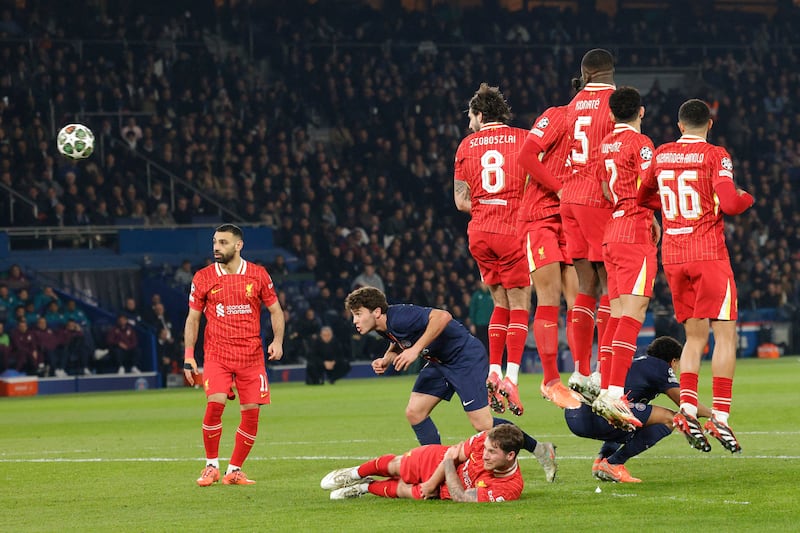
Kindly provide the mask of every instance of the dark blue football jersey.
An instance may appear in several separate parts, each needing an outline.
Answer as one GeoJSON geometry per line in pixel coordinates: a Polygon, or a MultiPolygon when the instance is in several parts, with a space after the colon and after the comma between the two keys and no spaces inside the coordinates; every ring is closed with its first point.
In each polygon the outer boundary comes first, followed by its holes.
{"type": "MultiPolygon", "coordinates": [[[[428,324],[432,308],[410,304],[389,305],[386,315],[387,319],[387,331],[378,333],[405,349],[411,347],[423,334],[428,324]]],[[[455,319],[451,319],[444,331],[425,348],[421,354],[424,358],[445,364],[453,361],[470,340],[472,336],[466,328],[455,319]]]]}
{"type": "Polygon", "coordinates": [[[653,400],[658,394],[663,393],[672,388],[679,387],[679,381],[669,364],[659,358],[643,355],[634,358],[625,383],[625,390],[631,402],[647,403],[653,400]]]}

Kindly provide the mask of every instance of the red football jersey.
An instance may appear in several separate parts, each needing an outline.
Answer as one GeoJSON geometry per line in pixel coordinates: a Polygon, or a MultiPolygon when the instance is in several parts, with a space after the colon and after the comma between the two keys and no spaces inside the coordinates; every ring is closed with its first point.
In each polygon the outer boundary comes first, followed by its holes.
{"type": "Polygon", "coordinates": [[[567,123],[571,129],[572,147],[570,158],[573,171],[564,181],[561,202],[598,207],[608,207],[609,203],[602,194],[602,190],[596,178],[596,165],[600,164],[599,149],[602,139],[613,130],[614,124],[610,114],[609,99],[615,88],[612,84],[589,83],[575,96],[568,106],[567,123]]]}
{"type": "Polygon", "coordinates": [[[194,275],[189,296],[189,305],[192,309],[203,312],[207,320],[204,337],[204,360],[216,360],[231,364],[248,364],[263,361],[264,355],[261,336],[260,318],[262,305],[269,306],[278,300],[272,280],[265,268],[242,259],[238,271],[234,274],[229,274],[217,263],[204,267],[194,275]]]}
{"type": "Polygon", "coordinates": [[[685,134],[678,141],[664,144],[656,150],[651,170],[646,179],[650,185],[657,187],[661,201],[663,234],[662,243],[662,264],[670,264],[708,260],[729,259],[724,236],[724,224],[715,188],[720,183],[733,180],[733,166],[731,157],[724,148],[710,144],[700,137],[685,134]]]}
{"type": "Polygon", "coordinates": [[[478,230],[486,232],[510,235],[516,235],[516,222],[527,175],[518,162],[518,156],[527,134],[526,130],[498,123],[490,123],[483,126],[479,132],[472,133],[461,142],[456,152],[454,180],[466,182],[470,189],[471,201],[471,219],[469,223],[470,230],[478,230]]]}
{"type": "Polygon", "coordinates": [[[607,182],[613,203],[613,210],[611,218],[606,225],[603,242],[638,243],[648,243],[652,241],[651,232],[653,211],[637,204],[637,193],[643,177],[649,170],[655,149],[651,140],[628,124],[616,124],[614,130],[602,140],[600,147],[602,162],[599,175],[600,179],[607,182]]]}
{"type": "MultiPolygon", "coordinates": [[[[566,106],[559,106],[549,108],[537,118],[528,134],[528,140],[533,139],[544,154],[541,161],[549,171],[558,179],[562,181],[571,171],[569,160],[571,141],[570,133],[566,120],[566,106]]],[[[540,220],[559,213],[559,200],[556,193],[547,189],[530,177],[524,192],[519,214],[519,221],[526,221],[540,220]]]]}
{"type": "MultiPolygon", "coordinates": [[[[465,489],[477,488],[478,502],[496,502],[518,500],[523,490],[524,483],[518,462],[515,462],[514,467],[508,472],[502,475],[498,475],[493,472],[484,469],[483,464],[484,443],[486,439],[486,432],[484,431],[470,438],[464,445],[464,452],[467,457],[466,461],[457,467],[458,474],[465,489]]],[[[441,499],[450,499],[450,494],[446,484],[443,484],[440,493],[441,499]]]]}

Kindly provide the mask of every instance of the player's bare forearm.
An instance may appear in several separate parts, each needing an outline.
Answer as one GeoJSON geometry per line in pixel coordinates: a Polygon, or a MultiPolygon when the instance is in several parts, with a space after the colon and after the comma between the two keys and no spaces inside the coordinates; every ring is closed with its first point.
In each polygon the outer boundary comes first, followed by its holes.
{"type": "Polygon", "coordinates": [[[282,345],[284,339],[285,329],[285,319],[283,310],[277,301],[267,308],[270,313],[271,325],[273,333],[273,342],[282,345]]]}
{"type": "Polygon", "coordinates": [[[418,351],[422,351],[426,347],[432,343],[444,330],[452,319],[452,315],[447,311],[439,309],[432,309],[429,315],[428,323],[424,332],[416,342],[412,348],[418,351]]]}
{"type": "Polygon", "coordinates": [[[184,345],[187,347],[194,347],[196,343],[198,335],[200,319],[200,312],[190,309],[185,322],[184,333],[184,345]]]}
{"type": "Polygon", "coordinates": [[[445,478],[444,461],[442,461],[428,480],[425,480],[421,485],[421,489],[424,499],[433,499],[439,497],[439,486],[445,483],[445,478]]]}
{"type": "Polygon", "coordinates": [[[454,198],[455,204],[458,210],[467,213],[471,213],[471,197],[469,188],[465,181],[458,180],[454,180],[454,198]]]}
{"type": "Polygon", "coordinates": [[[477,502],[477,491],[474,489],[465,490],[461,483],[459,476],[458,476],[455,464],[453,460],[449,458],[445,458],[442,463],[443,463],[446,482],[452,500],[458,502],[477,502]]]}

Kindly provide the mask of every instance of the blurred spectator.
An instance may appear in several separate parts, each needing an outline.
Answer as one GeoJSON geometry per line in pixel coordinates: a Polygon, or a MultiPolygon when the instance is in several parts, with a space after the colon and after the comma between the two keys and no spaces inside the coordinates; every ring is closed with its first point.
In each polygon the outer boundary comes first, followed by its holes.
{"type": "Polygon", "coordinates": [[[3,281],[9,289],[14,290],[26,289],[30,286],[30,282],[23,272],[20,266],[16,264],[12,264],[9,268],[3,281]]]}
{"type": "Polygon", "coordinates": [[[47,371],[44,360],[37,348],[37,342],[34,334],[29,328],[27,322],[23,320],[17,324],[15,328],[10,333],[10,343],[11,347],[9,359],[7,366],[9,368],[13,367],[16,371],[25,373],[29,375],[37,375],[41,377],[47,376],[47,371]]]}
{"type": "Polygon", "coordinates": [[[135,326],[140,325],[143,321],[142,311],[140,309],[134,297],[126,297],[121,315],[125,316],[131,326],[135,326]]]}
{"type": "Polygon", "coordinates": [[[340,343],[335,341],[332,328],[328,326],[324,326],[320,329],[318,338],[314,339],[306,356],[307,363],[306,370],[306,384],[313,385],[319,385],[324,384],[326,378],[331,385],[350,371],[351,365],[342,352],[340,343]]]}
{"type": "Polygon", "coordinates": [[[59,333],[54,329],[49,327],[45,317],[39,317],[36,322],[32,331],[35,339],[37,350],[47,369],[46,374],[47,375],[54,371],[57,377],[66,377],[65,372],[57,367],[59,361],[58,352],[61,346],[62,339],[59,333]]]}
{"type": "Polygon", "coordinates": [[[120,314],[117,318],[115,325],[109,329],[106,338],[106,342],[111,360],[117,368],[117,374],[123,374],[128,373],[137,374],[141,373],[138,367],[140,363],[141,356],[138,344],[138,337],[128,318],[125,314],[120,314]]]}
{"type": "Polygon", "coordinates": [[[61,332],[61,344],[60,348],[57,352],[57,356],[55,364],[55,375],[58,377],[65,377],[69,374],[76,374],[91,375],[91,371],[89,368],[89,363],[92,350],[87,339],[89,335],[74,318],[69,318],[61,332]]]}
{"type": "Polygon", "coordinates": [[[363,272],[354,278],[351,289],[355,289],[361,287],[373,287],[379,289],[382,293],[385,289],[382,278],[376,272],[375,266],[373,265],[372,260],[368,257],[366,257],[363,262],[363,272]]]}
{"type": "Polygon", "coordinates": [[[0,321],[4,321],[12,314],[14,309],[18,303],[18,299],[14,293],[10,291],[8,286],[4,283],[0,283],[0,321]]]}
{"type": "Polygon", "coordinates": [[[5,323],[0,320],[0,375],[7,370],[9,362],[8,360],[11,352],[11,339],[5,328],[5,323]]]}
{"type": "Polygon", "coordinates": [[[183,355],[178,344],[170,332],[167,328],[161,328],[157,331],[156,344],[157,358],[159,362],[162,382],[161,387],[167,387],[167,374],[182,374],[182,369],[179,368],[179,364],[182,360],[183,355]]]}
{"type": "Polygon", "coordinates": [[[469,304],[469,326],[471,331],[484,345],[488,352],[488,344],[489,340],[488,333],[489,322],[494,309],[494,303],[486,283],[480,282],[477,289],[472,293],[469,304]]]}
{"type": "Polygon", "coordinates": [[[192,262],[185,258],[182,262],[180,267],[174,272],[173,280],[176,286],[185,290],[191,285],[193,277],[192,262]]]}

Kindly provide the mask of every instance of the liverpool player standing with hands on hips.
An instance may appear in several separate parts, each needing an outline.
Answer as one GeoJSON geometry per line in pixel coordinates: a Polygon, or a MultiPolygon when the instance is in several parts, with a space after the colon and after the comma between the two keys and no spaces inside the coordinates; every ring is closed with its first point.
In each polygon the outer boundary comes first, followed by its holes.
{"type": "Polygon", "coordinates": [[[685,325],[686,337],[680,367],[680,412],[675,416],[674,423],[693,447],[702,451],[711,451],[704,429],[734,454],[742,449],[728,423],[731,404],[737,342],[736,321],[738,315],[736,287],[724,236],[723,214],[734,215],[742,213],[753,204],[753,196],[734,185],[732,158],[725,149],[706,142],[713,123],[708,105],[701,100],[691,99],[681,105],[678,115],[678,125],[682,135],[677,141],[662,145],[655,152],[651,173],[646,176],[639,191],[637,201],[642,205],[661,209],[663,231],[662,248],[662,263],[673,297],[673,303],[677,320],[685,325]],[[698,378],[703,351],[709,339],[709,321],[714,334],[715,343],[712,356],[712,416],[702,428],[698,421],[698,378]]]}
{"type": "MultiPolygon", "coordinates": [[[[474,132],[461,141],[456,153],[454,180],[454,198],[457,209],[471,215],[468,230],[469,250],[479,266],[482,279],[490,289],[495,306],[489,325],[489,371],[487,382],[490,403],[495,411],[503,412],[507,400],[509,409],[519,417],[524,411],[518,392],[518,374],[528,330],[530,299],[530,275],[517,230],[517,219],[526,179],[526,172],[517,162],[528,131],[506,125],[511,117],[511,109],[498,88],[482,83],[470,101],[468,111],[469,127],[474,132]],[[504,348],[507,356],[506,377],[501,379],[504,348]]],[[[549,171],[537,159],[532,170],[549,176],[549,171]]]]}
{"type": "Polygon", "coordinates": [[[270,396],[260,330],[261,306],[265,305],[270,314],[273,338],[267,349],[268,360],[280,360],[283,354],[284,316],[270,276],[264,268],[244,260],[240,254],[243,247],[243,234],[240,228],[232,224],[224,224],[216,228],[213,238],[214,263],[200,270],[194,275],[189,296],[189,308],[184,331],[185,348],[184,371],[189,383],[193,385],[197,367],[194,355],[194,348],[198,335],[201,313],[205,315],[207,322],[204,338],[204,386],[207,398],[207,405],[202,427],[206,458],[206,465],[197,481],[199,486],[208,486],[220,480],[218,452],[222,431],[222,416],[234,379],[240,400],[241,421],[236,433],[234,447],[223,484],[242,485],[255,484],[242,472],[241,467],[251,450],[257,435],[260,405],[270,404],[270,396]]]}

